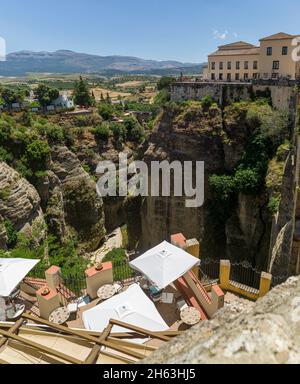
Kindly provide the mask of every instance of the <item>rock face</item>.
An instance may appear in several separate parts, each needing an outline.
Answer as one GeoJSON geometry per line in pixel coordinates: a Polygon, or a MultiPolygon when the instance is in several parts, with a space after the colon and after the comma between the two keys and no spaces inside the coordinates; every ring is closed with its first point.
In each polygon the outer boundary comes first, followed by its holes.
{"type": "Polygon", "coordinates": [[[253,132],[246,122],[247,106],[229,106],[222,112],[220,108],[214,105],[206,109],[202,108],[200,103],[192,103],[183,109],[167,109],[162,115],[151,137],[148,149],[145,153],[144,159],[149,163],[155,161],[201,161],[205,161],[205,204],[200,208],[186,208],[185,198],[177,197],[149,197],[144,200],[142,207],[142,231],[140,245],[142,249],[146,249],[170,237],[172,233],[182,232],[189,238],[197,238],[201,240],[202,246],[202,256],[212,258],[228,258],[232,260],[247,260],[255,262],[260,259],[260,251],[265,241],[267,242],[269,236],[265,236],[268,219],[263,217],[262,207],[265,203],[264,199],[259,196],[250,196],[240,195],[237,206],[232,208],[232,214],[227,222],[221,223],[220,217],[216,217],[215,208],[210,202],[211,195],[208,184],[208,177],[215,173],[223,173],[233,171],[243,156],[249,138],[253,132]]]}
{"type": "Polygon", "coordinates": [[[26,180],[19,175],[16,171],[11,168],[4,162],[0,162],[0,245],[1,248],[5,248],[5,244],[7,239],[3,222],[4,219],[9,220],[14,226],[16,230],[22,232],[31,236],[33,228],[38,229],[39,236],[43,237],[43,230],[44,220],[40,204],[40,198],[36,189],[26,180]]]}
{"type": "Polygon", "coordinates": [[[52,149],[51,156],[50,172],[48,177],[49,193],[49,198],[47,206],[47,216],[51,226],[59,234],[63,237],[69,232],[78,236],[79,241],[85,250],[92,251],[97,249],[105,237],[104,218],[103,204],[102,199],[96,194],[96,183],[83,169],[79,160],[67,147],[58,146],[52,149]]]}
{"type": "Polygon", "coordinates": [[[152,363],[157,364],[161,363],[176,364],[300,364],[300,278],[289,278],[286,283],[273,289],[268,295],[261,299],[254,305],[240,312],[233,311],[228,308],[221,310],[213,320],[201,323],[166,345],[151,355],[145,362],[147,364],[152,363]]]}
{"type": "MultiPolygon", "coordinates": [[[[179,161],[183,164],[184,161],[196,160],[205,162],[205,171],[206,175],[219,170],[223,168],[224,160],[222,137],[222,118],[220,109],[216,107],[212,107],[206,114],[198,105],[192,107],[187,113],[180,114],[171,110],[167,110],[162,116],[155,130],[150,139],[149,147],[145,154],[144,159],[146,162],[167,160],[171,162],[175,160],[179,161]]],[[[146,248],[157,244],[161,241],[169,237],[172,233],[181,232],[185,233],[190,238],[194,237],[201,238],[203,233],[203,223],[204,217],[203,208],[190,208],[186,209],[185,198],[179,197],[150,197],[145,199],[143,206],[142,217],[142,226],[141,247],[146,248]]]]}

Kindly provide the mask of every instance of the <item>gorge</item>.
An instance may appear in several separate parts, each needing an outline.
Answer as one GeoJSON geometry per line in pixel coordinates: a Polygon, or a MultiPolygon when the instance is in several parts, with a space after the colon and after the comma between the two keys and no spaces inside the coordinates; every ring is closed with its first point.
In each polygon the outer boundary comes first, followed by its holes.
{"type": "Polygon", "coordinates": [[[145,141],[119,140],[112,135],[101,137],[95,133],[95,128],[103,121],[97,112],[82,118],[64,115],[32,118],[30,126],[24,127],[21,113],[14,116],[2,114],[1,119],[0,208],[0,246],[3,250],[12,249],[17,245],[9,239],[13,231],[24,234],[30,241],[32,250],[44,243],[50,235],[61,245],[71,241],[80,257],[99,248],[105,240],[105,234],[123,224],[127,225],[129,249],[145,250],[168,238],[174,233],[183,232],[189,238],[198,238],[201,243],[201,258],[219,260],[224,258],[236,262],[245,261],[262,270],[275,271],[279,276],[288,277],[297,263],[290,258],[294,227],[294,212],[297,192],[289,187],[296,182],[295,140],[296,136],[296,95],[290,94],[289,111],[274,108],[270,95],[255,95],[248,93],[232,100],[225,98],[223,104],[218,104],[211,98],[166,103],[157,115],[152,131],[148,130],[145,141]],[[96,192],[95,170],[100,160],[111,160],[117,164],[120,151],[126,154],[130,161],[143,160],[147,163],[154,161],[205,161],[205,205],[199,208],[185,208],[185,197],[109,197],[101,199],[96,192]],[[27,166],[32,172],[24,169],[24,156],[27,166]],[[31,153],[29,148],[34,142],[35,147],[31,153]]]}

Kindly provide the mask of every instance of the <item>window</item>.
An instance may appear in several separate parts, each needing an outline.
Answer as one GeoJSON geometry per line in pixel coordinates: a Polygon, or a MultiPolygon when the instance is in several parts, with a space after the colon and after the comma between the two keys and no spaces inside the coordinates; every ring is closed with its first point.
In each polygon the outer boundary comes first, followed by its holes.
{"type": "Polygon", "coordinates": [[[247,70],[249,69],[249,63],[250,62],[246,61],[244,63],[244,69],[247,70]]]}
{"type": "Polygon", "coordinates": [[[223,70],[223,62],[220,62],[219,65],[219,69],[222,70],[223,70]]]}
{"type": "Polygon", "coordinates": [[[236,73],[235,76],[235,80],[238,81],[240,80],[240,76],[239,73],[236,73]]]}
{"type": "Polygon", "coordinates": [[[223,78],[223,74],[221,72],[219,75],[219,80],[221,80],[222,82],[223,78]]]}
{"type": "Polygon", "coordinates": [[[216,68],[215,64],[217,63],[213,62],[211,63],[212,69],[213,70],[215,70],[215,66],[216,68]]]}
{"type": "Polygon", "coordinates": [[[239,70],[240,68],[240,61],[237,61],[236,64],[236,69],[239,70]]]}
{"type": "Polygon", "coordinates": [[[230,83],[231,79],[231,75],[229,72],[227,75],[227,81],[229,81],[230,83]]]}
{"type": "Polygon", "coordinates": [[[272,47],[268,47],[267,50],[267,56],[272,56],[272,51],[273,53],[272,47]]]}
{"type": "Polygon", "coordinates": [[[213,72],[211,75],[211,79],[214,81],[216,78],[215,79],[215,74],[213,72]]]}
{"type": "Polygon", "coordinates": [[[253,69],[256,70],[258,69],[258,61],[254,61],[253,64],[253,69]]]}
{"type": "Polygon", "coordinates": [[[282,49],[282,55],[284,56],[288,55],[288,47],[287,46],[283,46],[282,49]]]}
{"type": "Polygon", "coordinates": [[[279,78],[279,74],[277,73],[272,73],[272,79],[278,79],[279,78]]]}
{"type": "Polygon", "coordinates": [[[247,81],[249,80],[249,75],[250,74],[246,73],[244,75],[244,80],[247,81]]]}
{"type": "Polygon", "coordinates": [[[228,62],[227,65],[227,69],[230,70],[231,70],[232,67],[231,62],[228,62]]]}
{"type": "Polygon", "coordinates": [[[273,70],[279,70],[280,66],[280,62],[278,61],[273,61],[273,70]]]}
{"type": "Polygon", "coordinates": [[[253,73],[253,79],[256,80],[258,79],[258,73],[253,73]]]}

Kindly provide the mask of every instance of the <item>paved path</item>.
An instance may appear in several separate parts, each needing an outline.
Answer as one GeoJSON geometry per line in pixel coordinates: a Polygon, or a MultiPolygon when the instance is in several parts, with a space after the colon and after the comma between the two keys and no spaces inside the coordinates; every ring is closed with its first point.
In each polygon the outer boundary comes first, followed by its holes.
{"type": "Polygon", "coordinates": [[[117,228],[116,230],[109,235],[108,234],[108,239],[105,244],[92,255],[91,259],[91,263],[93,264],[97,262],[101,262],[106,255],[107,253],[116,248],[121,248],[123,243],[123,239],[122,235],[121,228],[117,228]]]}

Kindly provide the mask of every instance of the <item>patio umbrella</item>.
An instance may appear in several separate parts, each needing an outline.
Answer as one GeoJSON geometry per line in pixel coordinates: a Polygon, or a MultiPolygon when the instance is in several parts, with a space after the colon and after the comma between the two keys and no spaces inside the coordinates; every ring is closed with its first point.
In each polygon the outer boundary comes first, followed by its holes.
{"type": "MultiPolygon", "coordinates": [[[[124,292],[114,297],[83,313],[83,320],[85,328],[90,330],[102,332],[106,328],[109,323],[110,319],[118,320],[132,325],[144,328],[151,331],[163,331],[169,329],[169,328],[157,310],[154,304],[137,284],[133,284],[124,292]]],[[[118,326],[113,326],[113,332],[130,332],[130,331],[118,326]]]]}
{"type": "Polygon", "coordinates": [[[5,297],[9,297],[14,290],[19,284],[26,276],[41,260],[27,259],[13,259],[9,258],[5,259],[0,258],[0,296],[5,297]]]}
{"type": "Polygon", "coordinates": [[[195,258],[185,251],[165,241],[159,245],[151,249],[131,262],[130,265],[133,269],[137,270],[143,274],[161,290],[165,288],[176,280],[184,275],[194,267],[200,264],[199,259],[195,258]]]}

